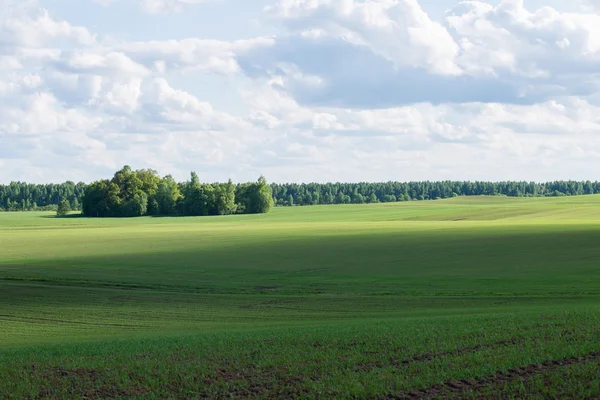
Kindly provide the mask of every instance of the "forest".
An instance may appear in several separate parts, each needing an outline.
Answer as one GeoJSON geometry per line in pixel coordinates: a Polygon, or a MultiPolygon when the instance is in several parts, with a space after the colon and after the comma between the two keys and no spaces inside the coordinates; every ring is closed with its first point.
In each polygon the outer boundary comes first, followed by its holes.
{"type": "Polygon", "coordinates": [[[70,181],[60,184],[33,184],[22,182],[12,182],[7,185],[0,185],[0,211],[56,211],[60,203],[65,200],[68,201],[72,210],[81,210],[81,200],[85,192],[87,185],[82,182],[76,184],[70,181]]]}
{"type": "Polygon", "coordinates": [[[70,210],[81,210],[88,216],[120,216],[177,214],[182,215],[217,215],[237,213],[258,213],[268,211],[271,206],[297,206],[327,204],[354,204],[438,199],[459,196],[495,196],[530,197],[569,196],[600,193],[600,183],[588,181],[558,181],[542,183],[524,182],[443,181],[359,183],[310,183],[306,184],[290,183],[281,184],[275,183],[269,185],[262,176],[258,182],[237,184],[231,182],[207,184],[200,183],[197,174],[192,173],[188,182],[177,182],[169,175],[160,178],[154,170],[133,170],[128,165],[115,174],[111,180],[101,180],[88,185],[82,182],[76,184],[70,181],[60,184],[30,184],[22,182],[12,182],[7,185],[0,185],[0,211],[56,210],[61,202],[68,204],[70,210]]]}
{"type": "Polygon", "coordinates": [[[354,204],[419,200],[433,200],[461,196],[489,196],[534,197],[569,196],[600,193],[600,182],[558,181],[544,183],[508,181],[504,182],[462,181],[423,181],[419,182],[342,183],[271,184],[275,205],[280,206],[330,204],[354,204]]]}

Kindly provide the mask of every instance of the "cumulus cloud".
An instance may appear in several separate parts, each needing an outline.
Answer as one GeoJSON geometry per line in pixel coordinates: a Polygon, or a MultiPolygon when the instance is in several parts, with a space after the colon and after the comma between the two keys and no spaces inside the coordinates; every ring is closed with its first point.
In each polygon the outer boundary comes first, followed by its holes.
{"type": "Polygon", "coordinates": [[[150,82],[147,89],[144,93],[144,115],[150,121],[154,120],[159,123],[170,124],[169,130],[191,130],[214,131],[240,129],[247,128],[243,121],[228,114],[214,110],[210,103],[200,101],[194,96],[183,90],[172,88],[164,78],[158,78],[150,82]]]}
{"type": "Polygon", "coordinates": [[[228,74],[237,73],[240,69],[235,57],[241,56],[254,49],[268,47],[274,43],[273,38],[260,38],[235,41],[231,42],[193,38],[188,39],[123,43],[118,47],[135,60],[149,68],[153,68],[159,72],[163,73],[169,70],[175,70],[183,72],[228,74]]]}
{"type": "MultiPolygon", "coordinates": [[[[152,31],[152,40],[97,36],[92,28],[66,22],[34,1],[0,0],[0,182],[16,179],[42,181],[97,179],[124,164],[155,168],[184,180],[191,169],[199,170],[202,180],[255,179],[260,173],[275,181],[451,179],[553,179],[586,178],[600,155],[600,15],[589,11],[565,12],[550,8],[527,9],[521,0],[505,0],[496,5],[481,1],[462,1],[438,21],[427,14],[417,0],[281,0],[265,8],[263,24],[273,28],[275,34],[228,41],[197,37],[182,38],[172,32],[152,31]],[[240,106],[229,107],[219,89],[228,85],[240,106]],[[215,82],[211,91],[203,85],[215,82]]],[[[143,1],[144,10],[157,13],[178,10],[197,1],[143,1]]],[[[214,2],[227,13],[226,2],[214,2]]]]}
{"type": "Polygon", "coordinates": [[[14,51],[20,47],[40,47],[51,44],[58,39],[62,39],[74,46],[79,45],[88,45],[94,43],[95,37],[85,28],[72,25],[65,21],[54,20],[45,9],[38,7],[35,2],[29,1],[0,0],[0,9],[4,11],[0,17],[0,52],[7,52],[14,51]]]}
{"type": "Polygon", "coordinates": [[[519,75],[528,78],[550,78],[567,72],[582,73],[594,71],[598,67],[600,60],[600,15],[589,14],[561,13],[549,7],[545,7],[531,12],[525,8],[522,1],[503,1],[497,8],[481,2],[462,2],[451,11],[447,18],[448,25],[460,41],[463,48],[460,63],[465,69],[474,73],[482,73],[519,75]]]}
{"type": "Polygon", "coordinates": [[[322,0],[282,0],[275,6],[267,7],[267,11],[271,17],[280,21],[291,31],[300,36],[316,39],[327,37],[339,38],[354,46],[365,48],[377,56],[387,60],[397,67],[423,68],[434,73],[442,75],[458,75],[460,70],[454,61],[459,51],[458,46],[445,28],[439,23],[431,20],[416,0],[388,1],[322,0]]]}
{"type": "MultiPolygon", "coordinates": [[[[33,164],[43,169],[48,160],[73,169],[84,165],[86,169],[105,172],[126,158],[134,158],[143,165],[147,154],[154,153],[154,165],[168,165],[161,157],[177,156],[175,152],[161,154],[161,148],[173,140],[170,135],[180,134],[204,144],[204,135],[216,131],[246,129],[248,125],[224,112],[214,110],[210,103],[200,101],[190,93],[172,88],[165,79],[156,77],[168,69],[183,71],[188,67],[202,73],[208,71],[226,74],[235,72],[234,51],[241,51],[254,40],[232,43],[196,40],[190,47],[186,41],[174,44],[174,49],[154,42],[144,44],[122,42],[118,44],[106,42],[82,28],[54,18],[51,13],[34,2],[16,3],[3,0],[0,29],[0,134],[0,158],[17,158],[23,162],[19,171],[37,176],[27,165],[33,164]]],[[[16,179],[13,169],[2,169],[0,179],[16,179]]],[[[219,159],[214,151],[207,150],[205,156],[212,160],[219,159]]],[[[47,171],[48,179],[55,179],[53,167],[47,171]]],[[[188,151],[199,146],[188,144],[188,151]]]]}
{"type": "Polygon", "coordinates": [[[287,29],[287,34],[278,36],[272,46],[256,49],[240,57],[240,64],[250,76],[283,76],[289,91],[303,103],[318,105],[343,105],[355,107],[382,107],[419,102],[506,102],[518,104],[531,104],[558,96],[588,95],[597,90],[600,83],[595,73],[600,66],[600,15],[587,13],[562,13],[549,7],[531,11],[525,8],[522,1],[504,0],[497,6],[477,1],[465,1],[450,9],[444,21],[436,22],[431,20],[415,0],[375,0],[366,2],[321,0],[285,0],[267,9],[268,15],[287,29]],[[294,65],[296,70],[319,79],[321,84],[318,88],[303,84],[282,69],[280,65],[294,65]]]}

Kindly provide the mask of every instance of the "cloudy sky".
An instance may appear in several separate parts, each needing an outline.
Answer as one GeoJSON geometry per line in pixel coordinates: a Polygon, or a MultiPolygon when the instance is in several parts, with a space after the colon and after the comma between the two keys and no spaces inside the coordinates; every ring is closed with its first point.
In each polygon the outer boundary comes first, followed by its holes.
{"type": "Polygon", "coordinates": [[[36,182],[88,181],[109,176],[126,163],[135,168],[153,168],[182,180],[194,169],[204,181],[255,179],[261,174],[275,182],[423,180],[515,180],[600,179],[600,0],[491,0],[483,1],[421,0],[0,0],[0,183],[21,180],[36,182]]]}

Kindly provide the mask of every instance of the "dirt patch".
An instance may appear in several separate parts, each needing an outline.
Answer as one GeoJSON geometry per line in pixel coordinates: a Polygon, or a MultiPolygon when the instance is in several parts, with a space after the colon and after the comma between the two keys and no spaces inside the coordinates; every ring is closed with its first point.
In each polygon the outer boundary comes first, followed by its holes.
{"type": "MultiPolygon", "coordinates": [[[[139,385],[135,385],[125,388],[120,388],[113,384],[108,383],[101,370],[90,368],[73,368],[53,367],[40,372],[49,383],[48,387],[41,388],[36,399],[53,399],[57,398],[82,397],[88,399],[95,399],[118,398],[138,396],[142,396],[148,394],[148,390],[139,385]]],[[[36,373],[36,367],[32,364],[31,369],[32,373],[36,373]]]]}
{"type": "Polygon", "coordinates": [[[600,360],[600,352],[595,352],[579,357],[572,357],[555,360],[550,360],[540,363],[528,365],[511,369],[505,372],[498,371],[494,374],[476,379],[452,380],[440,385],[435,385],[409,392],[403,392],[382,397],[381,399],[421,399],[444,398],[460,398],[460,395],[468,391],[475,391],[486,388],[498,386],[513,379],[522,378],[530,378],[541,373],[566,366],[600,360]]]}
{"type": "Polygon", "coordinates": [[[258,286],[254,287],[254,290],[261,291],[271,291],[278,290],[281,288],[278,286],[258,286]]]}
{"type": "MultiPolygon", "coordinates": [[[[454,356],[476,352],[485,349],[519,344],[523,342],[523,338],[511,338],[489,343],[478,344],[473,346],[459,348],[454,350],[422,353],[403,360],[389,359],[387,363],[380,360],[360,362],[349,368],[357,372],[366,372],[374,369],[383,368],[387,366],[403,367],[413,363],[428,361],[438,358],[450,356],[454,356]]],[[[363,354],[375,355],[381,353],[372,351],[370,352],[366,352],[363,354]]]]}
{"type": "Polygon", "coordinates": [[[417,362],[429,361],[438,358],[448,356],[459,355],[476,352],[485,349],[504,346],[515,345],[523,342],[523,339],[517,338],[512,338],[489,343],[480,344],[448,351],[424,353],[401,361],[393,361],[393,364],[398,365],[405,365],[417,362]]]}
{"type": "MultiPolygon", "coordinates": [[[[102,375],[100,371],[96,369],[90,368],[79,368],[69,369],[61,367],[53,367],[43,372],[43,376],[44,375],[49,378],[74,378],[80,380],[90,380],[94,381],[98,380],[102,380],[102,375]]],[[[32,365],[32,372],[36,367],[32,365]]]]}
{"type": "Polygon", "coordinates": [[[214,398],[223,395],[227,397],[240,398],[293,398],[304,397],[310,392],[301,385],[306,380],[299,376],[293,375],[284,367],[271,367],[258,369],[252,368],[241,370],[234,370],[223,368],[218,368],[214,376],[205,378],[203,383],[209,386],[223,382],[227,383],[227,388],[224,392],[220,391],[200,393],[200,398],[214,398]]]}
{"type": "Polygon", "coordinates": [[[561,328],[567,326],[567,324],[563,322],[553,322],[555,323],[550,323],[536,324],[531,327],[532,330],[543,329],[545,329],[559,327],[561,328]]]}
{"type": "Polygon", "coordinates": [[[153,356],[149,353],[140,353],[142,354],[138,354],[134,357],[138,360],[142,360],[149,359],[153,356]]]}
{"type": "Polygon", "coordinates": [[[356,372],[367,372],[376,369],[383,368],[385,364],[381,361],[368,361],[366,362],[360,362],[356,364],[352,367],[352,370],[356,372]]]}

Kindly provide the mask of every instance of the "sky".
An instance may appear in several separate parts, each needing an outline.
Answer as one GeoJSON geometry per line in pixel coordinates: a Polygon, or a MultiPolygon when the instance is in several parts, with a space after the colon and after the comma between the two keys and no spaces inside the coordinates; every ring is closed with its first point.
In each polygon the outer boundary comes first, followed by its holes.
{"type": "Polygon", "coordinates": [[[94,180],[109,177],[123,165],[151,169],[184,181],[193,170],[206,182],[255,180],[261,175],[274,182],[457,180],[598,180],[600,168],[600,0],[499,0],[495,1],[405,0],[0,0],[0,183],[23,181],[37,183],[94,180]]]}

